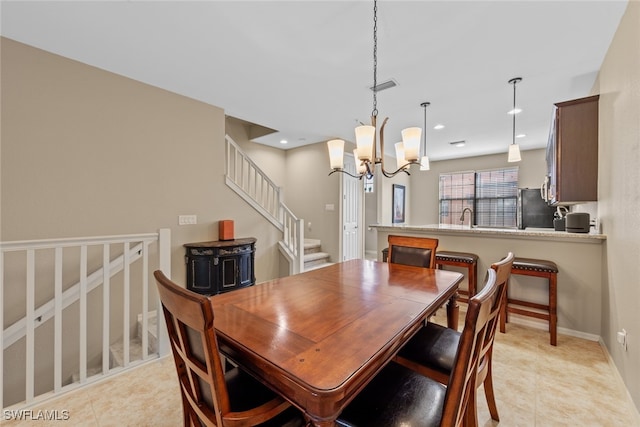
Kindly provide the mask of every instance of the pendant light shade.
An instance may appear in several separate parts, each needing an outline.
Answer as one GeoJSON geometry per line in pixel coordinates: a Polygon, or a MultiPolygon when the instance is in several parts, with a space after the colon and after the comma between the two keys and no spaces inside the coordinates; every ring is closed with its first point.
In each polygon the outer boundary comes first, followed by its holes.
{"type": "Polygon", "coordinates": [[[375,127],[370,125],[363,125],[355,128],[355,132],[358,156],[359,159],[362,160],[371,161],[373,156],[373,150],[375,139],[375,127]]]}
{"type": "Polygon", "coordinates": [[[420,144],[420,140],[422,129],[418,127],[412,127],[401,130],[404,149],[404,156],[407,161],[417,161],[419,158],[420,144]]]}
{"type": "Polygon", "coordinates": [[[399,142],[395,144],[395,150],[397,165],[397,169],[404,169],[404,170],[408,169],[410,165],[406,158],[406,150],[405,146],[403,142],[399,142]]]}
{"type": "Polygon", "coordinates": [[[518,144],[512,144],[509,146],[508,155],[508,162],[516,162],[521,161],[520,149],[518,144]]]}
{"type": "Polygon", "coordinates": [[[330,161],[330,165],[332,169],[342,169],[344,165],[344,140],[339,139],[335,139],[327,142],[329,153],[330,161]]]}
{"type": "Polygon", "coordinates": [[[357,153],[357,149],[354,149],[353,152],[356,169],[357,173],[360,174],[365,174],[367,170],[366,169],[366,165],[360,160],[359,159],[357,153]]]}
{"type": "Polygon", "coordinates": [[[516,84],[523,80],[521,79],[523,78],[517,77],[509,80],[508,83],[513,85],[513,109],[510,113],[512,114],[513,118],[513,126],[512,143],[509,147],[508,154],[508,162],[516,162],[521,161],[520,149],[518,143],[517,145],[515,141],[516,137],[516,115],[522,110],[517,110],[516,105],[516,84]]]}
{"type": "Polygon", "coordinates": [[[422,171],[426,171],[430,170],[430,165],[428,156],[424,155],[426,156],[422,156],[420,163],[420,170],[422,171]]]}

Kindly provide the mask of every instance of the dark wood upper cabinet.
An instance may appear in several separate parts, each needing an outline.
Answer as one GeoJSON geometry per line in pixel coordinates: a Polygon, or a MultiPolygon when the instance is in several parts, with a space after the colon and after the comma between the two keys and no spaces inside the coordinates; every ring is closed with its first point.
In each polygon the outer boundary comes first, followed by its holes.
{"type": "Polygon", "coordinates": [[[547,151],[548,185],[548,203],[553,204],[566,204],[597,201],[598,165],[598,105],[599,95],[554,104],[555,110],[547,151]]]}

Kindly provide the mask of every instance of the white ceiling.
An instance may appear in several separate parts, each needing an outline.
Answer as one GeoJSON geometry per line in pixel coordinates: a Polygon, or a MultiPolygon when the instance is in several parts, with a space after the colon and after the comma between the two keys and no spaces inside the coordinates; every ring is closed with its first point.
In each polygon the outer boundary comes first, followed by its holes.
{"type": "MultiPolygon", "coordinates": [[[[368,123],[372,109],[373,59],[373,1],[141,1],[65,2],[1,1],[1,32],[3,36],[223,108],[226,114],[279,131],[258,141],[281,148],[289,148],[337,137],[353,141],[353,129],[358,121],[368,123]],[[282,138],[290,141],[285,147],[279,143],[282,138]]],[[[524,110],[517,117],[516,132],[528,135],[518,140],[523,150],[546,146],[553,103],[588,96],[628,1],[411,1],[381,0],[378,4],[378,83],[393,78],[399,86],[378,94],[379,119],[389,116],[385,136],[388,146],[399,140],[401,128],[424,125],[424,113],[420,104],[427,100],[428,152],[432,160],[505,152],[512,138],[512,117],[506,114],[512,107],[513,87],[506,82],[516,75],[524,79],[517,87],[518,106],[524,110]],[[465,148],[452,147],[450,141],[467,140],[465,148]],[[447,126],[441,131],[432,129],[439,122],[447,126]]]]}

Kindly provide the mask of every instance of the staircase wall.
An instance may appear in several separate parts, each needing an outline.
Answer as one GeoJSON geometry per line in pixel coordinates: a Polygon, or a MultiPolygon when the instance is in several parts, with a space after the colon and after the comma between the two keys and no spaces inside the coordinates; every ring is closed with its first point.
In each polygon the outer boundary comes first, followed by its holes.
{"type": "Polygon", "coordinates": [[[320,239],[322,243],[322,250],[328,253],[333,262],[339,259],[339,253],[341,233],[339,228],[340,222],[341,178],[338,173],[327,177],[330,170],[326,143],[322,142],[285,151],[287,160],[285,202],[296,215],[305,220],[305,238],[320,239]],[[326,210],[327,205],[333,205],[333,210],[326,210]]]}
{"type": "MultiPolygon", "coordinates": [[[[4,38],[0,38],[2,89],[0,118],[2,125],[1,152],[2,190],[0,194],[0,238],[4,241],[153,232],[161,228],[172,228],[172,277],[179,283],[185,283],[184,243],[217,239],[217,220],[234,219],[236,235],[257,237],[256,278],[261,282],[278,276],[279,251],[276,246],[282,234],[224,184],[225,116],[223,109],[163,90],[4,38]],[[178,226],[178,215],[197,214],[197,225],[178,226]]],[[[23,303],[23,296],[8,290],[4,296],[5,310],[23,303]]],[[[13,313],[5,311],[6,326],[11,324],[13,313]]],[[[99,318],[102,311],[90,308],[89,312],[99,318]]],[[[10,275],[11,263],[5,263],[5,274],[10,275]]],[[[37,367],[37,372],[47,372],[44,368],[37,367]]],[[[89,335],[99,335],[91,328],[89,335]]]]}

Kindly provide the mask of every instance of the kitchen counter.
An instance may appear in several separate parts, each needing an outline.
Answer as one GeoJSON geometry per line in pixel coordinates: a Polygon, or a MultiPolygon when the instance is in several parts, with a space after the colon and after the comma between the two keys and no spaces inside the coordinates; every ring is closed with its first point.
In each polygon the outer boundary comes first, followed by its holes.
{"type": "MultiPolygon", "coordinates": [[[[589,339],[597,340],[601,332],[601,310],[603,253],[607,235],[597,234],[559,232],[549,229],[471,228],[467,225],[411,225],[403,224],[383,225],[377,224],[368,226],[376,231],[377,239],[377,259],[382,261],[382,250],[387,247],[388,235],[424,236],[439,239],[438,249],[443,250],[476,253],[479,257],[478,264],[478,289],[482,288],[485,273],[492,263],[501,259],[509,252],[513,252],[516,257],[551,260],[558,265],[558,334],[567,334],[589,339]]],[[[513,276],[510,283],[509,292],[512,297],[545,304],[548,297],[547,286],[540,278],[521,276],[513,276]]],[[[526,318],[513,314],[513,321],[547,329],[547,322],[526,318]]],[[[562,335],[558,335],[558,345],[562,345],[562,335]]],[[[466,281],[460,286],[465,289],[466,281]]],[[[466,271],[448,267],[460,272],[466,271]]]]}
{"type": "Polygon", "coordinates": [[[388,232],[417,232],[421,233],[430,232],[435,234],[466,235],[473,237],[494,237],[505,238],[528,239],[554,241],[592,243],[601,243],[606,239],[606,235],[593,233],[570,233],[562,231],[556,231],[551,228],[528,228],[523,230],[514,228],[500,228],[470,227],[467,225],[447,225],[441,224],[419,225],[409,225],[403,224],[383,225],[375,224],[368,227],[388,232]]]}

